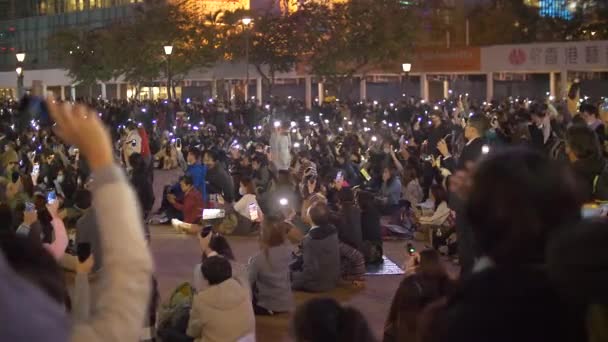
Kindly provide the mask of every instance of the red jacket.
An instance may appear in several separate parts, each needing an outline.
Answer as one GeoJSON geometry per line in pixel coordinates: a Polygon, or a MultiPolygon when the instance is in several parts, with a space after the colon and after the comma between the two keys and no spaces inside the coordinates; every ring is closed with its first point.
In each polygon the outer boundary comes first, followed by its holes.
{"type": "Polygon", "coordinates": [[[178,202],[176,201],[173,205],[176,209],[181,211],[183,215],[184,220],[183,221],[187,223],[197,223],[202,217],[202,212],[204,205],[202,195],[196,188],[192,188],[184,197],[183,202],[178,202]]]}
{"type": "Polygon", "coordinates": [[[151,156],[151,152],[149,142],[149,138],[147,134],[147,133],[143,127],[139,127],[138,132],[141,138],[141,155],[144,157],[151,156]]]}

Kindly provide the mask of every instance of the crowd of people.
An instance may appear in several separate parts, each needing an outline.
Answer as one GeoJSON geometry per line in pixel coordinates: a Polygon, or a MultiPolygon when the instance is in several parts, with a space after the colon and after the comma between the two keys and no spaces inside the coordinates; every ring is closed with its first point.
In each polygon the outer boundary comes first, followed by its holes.
{"type": "Polygon", "coordinates": [[[463,94],[431,103],[405,96],[396,102],[326,102],[307,111],[301,102],[290,98],[262,104],[190,99],[171,101],[82,101],[75,104],[53,100],[3,103],[0,114],[1,171],[0,187],[1,245],[0,270],[4,275],[0,295],[7,305],[0,312],[3,323],[0,334],[9,341],[68,340],[255,341],[255,317],[293,313],[292,333],[296,341],[377,341],[361,312],[330,299],[314,299],[297,308],[293,291],[324,293],[341,286],[364,287],[367,268],[384,262],[384,239],[407,240],[405,274],[396,292],[386,319],[383,341],[461,341],[514,340],[599,341],[608,336],[602,287],[608,208],[602,203],[608,200],[608,101],[580,101],[571,93],[565,100],[512,98],[480,103],[463,94]],[[169,224],[179,233],[195,235],[200,245],[201,262],[193,266],[193,277],[161,305],[148,247],[150,224],[169,224]],[[258,236],[260,250],[244,264],[235,260],[228,236],[258,236]],[[162,198],[155,198],[155,169],[174,170],[183,174],[176,184],[163,184],[162,198]],[[458,265],[460,275],[447,274],[447,262],[458,265]],[[425,248],[417,253],[410,240],[425,248]]]}

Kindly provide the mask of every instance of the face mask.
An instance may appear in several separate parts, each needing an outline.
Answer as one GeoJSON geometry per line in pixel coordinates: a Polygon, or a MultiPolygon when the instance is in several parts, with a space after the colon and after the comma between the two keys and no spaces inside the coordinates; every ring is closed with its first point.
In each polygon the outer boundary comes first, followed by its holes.
{"type": "Polygon", "coordinates": [[[239,187],[239,194],[242,196],[244,196],[246,193],[245,189],[241,187],[240,189],[239,187]]]}
{"type": "Polygon", "coordinates": [[[64,175],[58,175],[56,181],[57,179],[57,182],[61,183],[63,182],[65,178],[64,179],[64,175]]]}

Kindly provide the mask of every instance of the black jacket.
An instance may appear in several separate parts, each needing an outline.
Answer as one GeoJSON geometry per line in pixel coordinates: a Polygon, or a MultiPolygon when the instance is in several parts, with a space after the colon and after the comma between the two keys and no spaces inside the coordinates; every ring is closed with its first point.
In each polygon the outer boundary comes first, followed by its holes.
{"type": "Polygon", "coordinates": [[[361,223],[361,210],[352,204],[348,204],[344,203],[339,213],[339,221],[337,222],[338,234],[340,241],[360,251],[363,251],[362,247],[363,241],[361,223]]]}
{"type": "Polygon", "coordinates": [[[476,162],[482,155],[482,150],[483,146],[487,144],[486,140],[483,138],[477,138],[467,144],[463,147],[461,154],[456,162],[453,157],[447,158],[442,161],[442,166],[449,170],[453,172],[457,170],[463,170],[468,162],[476,162]]]}
{"type": "Polygon", "coordinates": [[[234,185],[232,177],[228,174],[227,170],[222,167],[220,163],[216,163],[215,167],[209,169],[206,176],[207,190],[208,194],[222,194],[226,203],[234,203],[234,185]]]}
{"type": "Polygon", "coordinates": [[[146,170],[135,170],[131,178],[131,182],[137,195],[139,201],[144,214],[145,215],[151,211],[154,204],[155,199],[153,187],[152,183],[148,174],[146,170]]]}
{"type": "Polygon", "coordinates": [[[474,342],[491,341],[495,342],[532,341],[586,341],[583,308],[572,305],[566,302],[558,295],[541,266],[526,266],[513,269],[492,268],[472,275],[450,300],[441,320],[446,326],[435,331],[443,331],[444,336],[436,340],[455,342],[474,342]]]}
{"type": "MultiPolygon", "coordinates": [[[[572,167],[579,183],[579,186],[584,197],[584,200],[588,201],[594,198],[594,180],[601,175],[607,162],[602,158],[598,157],[598,158],[581,159],[576,161],[572,164],[572,167]]],[[[605,182],[601,182],[602,184],[598,183],[598,185],[602,185],[605,182]]]]}

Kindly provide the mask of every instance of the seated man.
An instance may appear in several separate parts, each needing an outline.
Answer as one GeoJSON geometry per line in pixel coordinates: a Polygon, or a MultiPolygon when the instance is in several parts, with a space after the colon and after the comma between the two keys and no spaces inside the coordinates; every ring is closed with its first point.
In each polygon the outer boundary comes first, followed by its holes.
{"type": "Polygon", "coordinates": [[[205,152],[204,157],[204,163],[208,169],[206,181],[208,194],[214,194],[223,196],[224,202],[227,203],[233,203],[235,195],[233,179],[220,161],[220,152],[211,150],[205,152]]]}
{"type": "Polygon", "coordinates": [[[168,210],[168,216],[183,221],[188,224],[196,223],[200,220],[204,206],[202,196],[198,190],[194,187],[192,177],[188,176],[183,176],[180,180],[180,185],[181,189],[184,194],[183,200],[178,200],[175,195],[171,194],[167,195],[167,199],[172,206],[172,208],[168,210]]]}
{"type": "Polygon", "coordinates": [[[210,286],[200,292],[194,297],[187,330],[187,335],[194,338],[198,341],[237,341],[255,334],[255,321],[251,298],[248,287],[244,286],[232,277],[232,268],[230,263],[226,258],[219,256],[213,256],[205,259],[201,267],[202,274],[210,286]]]}
{"type": "Polygon", "coordinates": [[[311,206],[307,213],[313,226],[302,241],[301,253],[301,260],[297,260],[292,266],[292,288],[295,290],[315,292],[319,292],[330,291],[336,287],[340,278],[340,257],[339,242],[336,228],[330,224],[330,219],[329,210],[325,203],[319,202],[311,206]]]}

